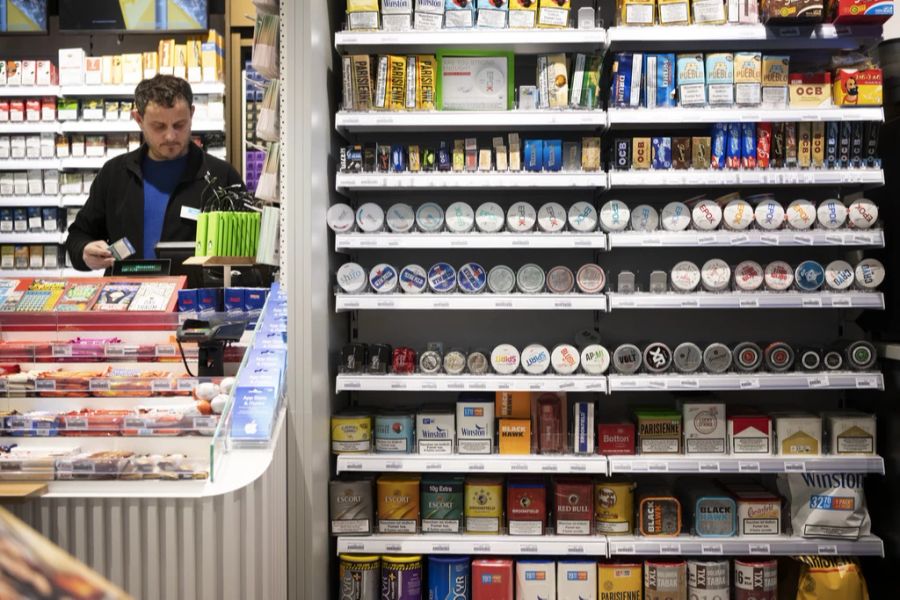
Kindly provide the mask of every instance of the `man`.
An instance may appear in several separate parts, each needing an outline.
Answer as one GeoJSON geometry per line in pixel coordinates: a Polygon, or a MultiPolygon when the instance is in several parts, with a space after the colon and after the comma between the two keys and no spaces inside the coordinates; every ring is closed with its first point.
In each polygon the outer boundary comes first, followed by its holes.
{"type": "Polygon", "coordinates": [[[194,110],[192,89],[186,81],[165,74],[140,82],[135,91],[133,117],[143,133],[144,143],[139,149],[107,161],[93,182],[88,199],[69,228],[66,249],[74,267],[80,270],[97,270],[110,268],[115,261],[108,245],[126,237],[135,248],[135,258],[155,258],[155,245],[160,241],[195,241],[198,210],[208,198],[204,194],[207,173],[216,179],[217,185],[225,186],[242,182],[238,173],[227,163],[207,154],[191,141],[191,123],[194,110]]]}

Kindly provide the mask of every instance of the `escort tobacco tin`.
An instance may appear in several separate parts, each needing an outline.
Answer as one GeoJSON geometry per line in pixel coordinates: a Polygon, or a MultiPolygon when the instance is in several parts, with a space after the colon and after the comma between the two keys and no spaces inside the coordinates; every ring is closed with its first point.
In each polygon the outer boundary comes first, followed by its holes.
{"type": "Polygon", "coordinates": [[[443,229],[444,223],[444,211],[440,206],[432,202],[428,202],[421,205],[416,211],[416,224],[419,230],[425,233],[434,233],[439,232],[443,229]]]}
{"type": "Polygon", "coordinates": [[[475,213],[475,222],[478,230],[484,233],[494,233],[502,231],[504,224],[504,213],[501,207],[497,204],[493,202],[487,202],[480,205],[475,213]]]}
{"type": "Polygon", "coordinates": [[[731,270],[728,264],[724,260],[718,259],[710,259],[705,263],[701,269],[701,281],[703,286],[707,291],[714,292],[719,292],[727,289],[731,280],[731,270]]]}
{"type": "Polygon", "coordinates": [[[360,231],[367,233],[379,231],[384,227],[384,213],[381,207],[374,203],[365,203],[356,211],[356,223],[360,231]]]}
{"type": "Polygon", "coordinates": [[[860,198],[853,201],[848,208],[848,215],[851,226],[858,229],[869,229],[877,222],[878,216],[878,208],[876,204],[867,198],[860,198]]]}
{"type": "Polygon", "coordinates": [[[733,362],[737,370],[744,372],[752,372],[757,370],[761,366],[763,358],[761,348],[756,344],[752,342],[741,342],[735,346],[732,352],[733,362]]]}
{"type": "Polygon", "coordinates": [[[568,212],[568,219],[569,227],[573,230],[584,233],[596,231],[598,220],[598,213],[591,203],[581,201],[576,203],[571,206],[568,212]]]}
{"type": "Polygon", "coordinates": [[[555,347],[551,354],[551,364],[555,372],[560,375],[569,375],[575,372],[578,368],[580,364],[580,354],[574,346],[567,344],[560,344],[555,347]]]}
{"type": "Polygon", "coordinates": [[[794,279],[794,275],[793,270],[789,264],[783,261],[773,261],[766,266],[764,276],[766,288],[772,291],[783,291],[787,290],[792,286],[794,279]]]}
{"type": "Polygon", "coordinates": [[[494,348],[491,354],[491,364],[496,372],[502,375],[506,375],[515,373],[519,366],[520,362],[520,356],[518,350],[513,346],[509,344],[500,344],[494,348]]]}
{"type": "Polygon", "coordinates": [[[632,231],[649,232],[656,231],[659,227],[659,216],[656,210],[648,204],[643,204],[636,207],[631,213],[631,227],[632,231]]]}
{"type": "Polygon", "coordinates": [[[565,209],[558,203],[552,201],[541,206],[537,214],[537,221],[539,229],[545,233],[554,233],[562,231],[565,226],[567,218],[565,209]]]}
{"type": "Polygon", "coordinates": [[[369,283],[373,291],[377,293],[392,293],[396,291],[398,283],[398,274],[395,268],[389,264],[381,263],[372,268],[369,274],[369,283]]]}
{"type": "Polygon", "coordinates": [[[825,272],[821,264],[815,261],[807,260],[798,265],[794,272],[795,284],[799,290],[805,292],[812,292],[820,289],[824,283],[825,277],[825,272]]]}
{"type": "Polygon", "coordinates": [[[630,213],[629,209],[625,203],[619,200],[610,200],[601,207],[600,214],[600,225],[604,232],[614,232],[623,231],[628,227],[630,220],[630,213]]]}
{"type": "Polygon", "coordinates": [[[547,274],[546,279],[547,288],[551,293],[560,294],[567,294],[573,291],[575,283],[575,276],[569,268],[564,266],[557,266],[550,269],[547,274]]]}
{"type": "Polygon", "coordinates": [[[353,230],[355,223],[355,217],[353,209],[345,204],[339,203],[331,206],[326,213],[326,221],[329,227],[336,233],[345,233],[353,230]]]}
{"type": "Polygon", "coordinates": [[[428,477],[423,480],[421,486],[422,533],[462,533],[464,502],[464,476],[448,476],[446,477],[428,477]]]}
{"type": "Polygon", "coordinates": [[[701,349],[695,344],[691,342],[685,342],[678,345],[673,352],[672,362],[676,370],[681,373],[693,373],[699,369],[703,360],[703,354],[701,349]]]}
{"type": "Polygon", "coordinates": [[[599,265],[588,263],[579,268],[575,278],[578,288],[582,293],[591,294],[600,293],[605,286],[606,280],[605,274],[603,270],[599,265]]]}
{"type": "Polygon", "coordinates": [[[754,261],[743,261],[737,265],[734,271],[734,282],[735,286],[738,290],[746,292],[755,291],[761,288],[764,282],[764,271],[762,266],[758,263],[754,261]]]}
{"type": "Polygon", "coordinates": [[[396,233],[406,233],[412,231],[415,224],[415,213],[411,206],[401,203],[397,203],[388,208],[386,217],[387,225],[391,232],[396,233]]]}
{"type": "Polygon", "coordinates": [[[865,258],[855,267],[855,280],[858,287],[865,290],[874,290],[878,288],[884,280],[885,274],[885,270],[883,264],[876,259],[870,258],[865,258]]]}
{"type": "Polygon", "coordinates": [[[832,290],[839,291],[846,290],[852,286],[854,281],[854,270],[848,262],[841,260],[834,260],[825,267],[825,282],[827,287],[832,290]]]}
{"type": "Polygon", "coordinates": [[[675,201],[667,204],[662,211],[661,224],[663,229],[667,231],[682,231],[687,230],[691,223],[691,212],[687,205],[682,202],[675,201]]]}
{"type": "Polygon", "coordinates": [[[355,263],[346,263],[338,269],[337,276],[337,280],[338,284],[345,293],[352,294],[357,294],[366,289],[368,280],[366,272],[361,266],[355,263]]]}
{"type": "Polygon", "coordinates": [[[445,214],[446,228],[453,233],[467,233],[473,229],[475,221],[475,215],[473,210],[467,203],[461,202],[456,202],[447,207],[445,214]]]}
{"type": "Polygon", "coordinates": [[[583,348],[581,352],[581,366],[585,373],[592,375],[601,375],[606,372],[609,367],[610,361],[610,357],[608,351],[602,346],[598,344],[590,344],[583,348]]]}
{"type": "Polygon", "coordinates": [[[667,371],[671,365],[672,361],[672,353],[668,346],[660,342],[655,342],[646,346],[643,353],[643,363],[646,370],[652,373],[663,373],[667,371]]]}
{"type": "Polygon", "coordinates": [[[524,348],[521,354],[521,361],[523,369],[529,374],[534,375],[539,375],[544,373],[550,368],[550,351],[545,347],[539,344],[533,344],[524,348]]]}
{"type": "Polygon", "coordinates": [[[487,273],[483,267],[477,263],[471,262],[463,265],[459,268],[457,277],[459,290],[464,293],[474,294],[484,292],[487,280],[487,273]]]}
{"type": "Polygon", "coordinates": [[[701,200],[692,208],[692,221],[696,229],[706,231],[715,230],[721,224],[723,216],[722,208],[714,200],[701,200]]]}
{"type": "Polygon", "coordinates": [[[695,264],[689,261],[681,261],[674,266],[670,273],[670,278],[672,287],[675,291],[682,292],[693,292],[699,284],[701,279],[701,271],[695,264]]]}
{"type": "Polygon", "coordinates": [[[545,275],[543,269],[539,266],[532,263],[521,266],[516,274],[516,284],[519,291],[525,294],[535,294],[543,291],[545,284],[545,275]]]}
{"type": "Polygon", "coordinates": [[[826,199],[817,207],[817,219],[819,226],[831,230],[840,228],[846,225],[849,212],[847,207],[840,199],[826,199]]]}
{"type": "Polygon", "coordinates": [[[732,363],[732,353],[726,344],[715,342],[708,345],[703,352],[703,360],[705,368],[709,373],[719,374],[727,372],[730,368],[732,363]]]}
{"type": "Polygon", "coordinates": [[[630,344],[621,344],[614,352],[612,358],[613,367],[617,373],[628,375],[636,373],[640,369],[642,361],[642,355],[641,351],[636,345],[630,344]]]}
{"type": "Polygon", "coordinates": [[[512,269],[504,265],[499,265],[494,267],[488,272],[487,281],[488,288],[492,294],[508,294],[514,291],[516,283],[516,276],[512,269]]]}
{"type": "Polygon", "coordinates": [[[519,201],[513,204],[509,209],[507,213],[507,227],[510,232],[521,233],[531,231],[534,227],[537,219],[537,215],[534,208],[529,203],[519,201]]]}
{"type": "Polygon", "coordinates": [[[432,266],[427,272],[429,289],[435,293],[447,293],[452,292],[456,289],[457,283],[457,278],[455,269],[447,263],[443,262],[439,262],[432,266]]]}
{"type": "Polygon", "coordinates": [[[420,517],[420,476],[411,474],[380,475],[377,480],[377,499],[378,527],[379,533],[416,533],[419,527],[420,517]]]}
{"type": "Polygon", "coordinates": [[[771,231],[780,229],[783,225],[785,220],[785,211],[783,206],[773,198],[767,198],[757,204],[754,211],[755,220],[758,226],[762,229],[771,231]]]}
{"type": "Polygon", "coordinates": [[[403,267],[399,274],[399,285],[401,290],[406,293],[415,294],[421,293],[426,290],[428,281],[428,275],[424,268],[419,265],[411,264],[403,267]]]}

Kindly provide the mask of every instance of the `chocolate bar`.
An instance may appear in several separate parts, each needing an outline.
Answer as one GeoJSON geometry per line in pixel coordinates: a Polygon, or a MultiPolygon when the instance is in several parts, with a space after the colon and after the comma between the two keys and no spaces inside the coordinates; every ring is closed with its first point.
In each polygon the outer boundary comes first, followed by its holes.
{"type": "Polygon", "coordinates": [[[686,169],[690,167],[691,161],[691,137],[677,137],[672,139],[672,161],[674,169],[686,169]]]}

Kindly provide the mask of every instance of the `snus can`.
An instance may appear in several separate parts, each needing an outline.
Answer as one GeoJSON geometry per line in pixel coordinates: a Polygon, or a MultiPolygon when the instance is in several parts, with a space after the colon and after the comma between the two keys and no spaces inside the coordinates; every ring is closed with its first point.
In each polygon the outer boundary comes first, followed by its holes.
{"type": "Polygon", "coordinates": [[[643,361],[647,371],[653,373],[663,373],[668,370],[672,362],[672,353],[668,346],[663,343],[657,342],[648,345],[645,349],[643,355],[643,361]]]}
{"type": "Polygon", "coordinates": [[[582,293],[591,294],[602,292],[606,282],[605,274],[603,270],[599,265],[589,263],[580,267],[576,275],[576,281],[578,288],[582,293]]]}
{"type": "Polygon", "coordinates": [[[721,259],[710,259],[701,267],[701,281],[703,286],[707,291],[714,292],[719,292],[727,289],[731,279],[731,270],[727,262],[721,259]]]}
{"type": "Polygon", "coordinates": [[[567,219],[567,214],[564,208],[558,203],[552,201],[541,206],[537,215],[537,221],[539,229],[543,232],[548,233],[554,233],[562,231],[565,226],[567,219]]]}
{"type": "Polygon", "coordinates": [[[794,279],[793,271],[789,264],[783,261],[773,261],[766,266],[764,277],[766,288],[773,291],[784,291],[790,288],[793,283],[794,279]]]}
{"type": "Polygon", "coordinates": [[[418,265],[410,264],[402,268],[399,275],[399,284],[402,291],[406,293],[416,294],[424,292],[427,288],[428,276],[424,268],[418,265]]]}
{"type": "Polygon", "coordinates": [[[380,560],[378,556],[361,556],[340,554],[339,575],[340,585],[339,600],[380,600],[379,591],[379,583],[380,560]]]}
{"type": "Polygon", "coordinates": [[[762,229],[771,231],[780,229],[783,225],[785,220],[785,212],[784,208],[780,203],[773,199],[766,199],[758,203],[754,211],[755,220],[758,226],[762,229]]]}
{"type": "Polygon", "coordinates": [[[509,294],[515,289],[516,281],[516,276],[512,269],[504,265],[499,265],[492,268],[488,273],[487,282],[490,292],[496,294],[509,294]]]}
{"type": "Polygon", "coordinates": [[[392,293],[396,290],[398,283],[398,274],[395,268],[390,265],[382,263],[373,267],[369,274],[369,282],[372,289],[377,293],[392,293]]]}
{"type": "Polygon", "coordinates": [[[687,563],[688,575],[688,595],[693,600],[728,600],[730,596],[730,565],[727,560],[715,561],[704,561],[692,560],[687,563]]]}
{"type": "Polygon", "coordinates": [[[421,600],[422,582],[422,565],[421,556],[382,556],[381,593],[380,600],[421,600]]]}
{"type": "Polygon", "coordinates": [[[485,290],[487,279],[487,274],[484,268],[478,263],[467,263],[460,267],[458,274],[458,285],[461,292],[468,293],[480,293],[485,290]]]}
{"type": "Polygon", "coordinates": [[[636,207],[631,213],[631,227],[633,231],[648,232],[656,231],[659,226],[659,216],[656,210],[649,205],[643,204],[636,207]]]}
{"type": "Polygon", "coordinates": [[[702,351],[696,344],[689,342],[685,342],[676,347],[674,351],[672,361],[676,370],[682,373],[692,373],[698,370],[702,363],[703,357],[702,351]]]}
{"type": "Polygon", "coordinates": [[[723,215],[722,208],[715,201],[709,200],[702,200],[694,206],[692,213],[692,218],[695,228],[700,230],[709,231],[718,228],[722,221],[723,215]]]}
{"type": "Polygon", "coordinates": [[[646,561],[644,567],[644,600],[662,600],[681,599],[687,597],[686,568],[686,563],[682,561],[667,562],[661,561],[646,561]]]}
{"type": "Polygon", "coordinates": [[[838,199],[828,199],[819,204],[817,211],[817,220],[820,226],[826,229],[837,229],[842,227],[846,224],[849,212],[845,204],[838,199]]]}
{"type": "Polygon", "coordinates": [[[664,207],[662,211],[661,224],[663,229],[669,231],[684,231],[690,226],[691,220],[691,212],[687,205],[681,202],[671,202],[664,207]]]}
{"type": "Polygon", "coordinates": [[[784,372],[789,370],[793,365],[795,356],[794,352],[790,345],[783,342],[775,342],[766,347],[764,354],[764,359],[767,369],[774,372],[784,372]]]}
{"type": "Polygon", "coordinates": [[[762,350],[758,345],[752,342],[743,342],[736,345],[732,353],[734,366],[740,371],[747,372],[756,371],[761,366],[762,360],[762,350]]]}
{"type": "Polygon", "coordinates": [[[447,229],[453,233],[467,233],[472,230],[475,222],[475,213],[469,205],[463,202],[455,202],[448,207],[445,216],[447,229]]]}
{"type": "Polygon", "coordinates": [[[846,290],[853,285],[854,279],[854,270],[848,262],[841,260],[835,260],[828,264],[825,269],[826,284],[830,289],[838,291],[846,290]]]}
{"type": "Polygon", "coordinates": [[[866,370],[873,367],[877,359],[876,349],[872,344],[866,341],[857,341],[849,345],[846,350],[849,365],[856,370],[866,370]]]}
{"type": "Polygon", "coordinates": [[[497,204],[493,202],[487,202],[480,205],[475,214],[475,222],[479,231],[486,233],[495,233],[501,231],[504,225],[504,213],[501,207],[497,204]]]}
{"type": "Polygon", "coordinates": [[[705,348],[703,355],[703,360],[706,370],[711,373],[718,374],[725,373],[731,367],[732,361],[732,354],[728,346],[722,343],[712,343],[705,348]]]}
{"type": "Polygon", "coordinates": [[[602,375],[609,368],[610,358],[608,351],[602,346],[598,344],[590,344],[582,349],[581,356],[581,366],[584,372],[590,375],[602,375]]]}
{"type": "Polygon", "coordinates": [[[735,594],[735,600],[777,600],[777,560],[772,560],[755,562],[735,560],[734,566],[735,594]]]}
{"type": "Polygon", "coordinates": [[[592,204],[582,201],[576,203],[571,206],[568,212],[568,222],[571,229],[583,233],[595,231],[597,227],[598,219],[598,213],[592,204]]]}
{"type": "Polygon", "coordinates": [[[448,293],[455,290],[457,282],[456,270],[446,262],[439,262],[432,266],[428,272],[428,284],[432,292],[439,293],[448,293]]]}
{"type": "Polygon", "coordinates": [[[629,375],[637,372],[640,368],[642,361],[642,354],[639,348],[632,344],[622,344],[613,352],[612,362],[614,369],[617,373],[629,375]]]}
{"type": "Polygon", "coordinates": [[[622,231],[626,229],[630,221],[630,212],[628,206],[623,202],[619,200],[610,200],[601,207],[600,214],[600,220],[601,228],[606,232],[613,232],[622,231]]]}
{"type": "Polygon", "coordinates": [[[799,290],[805,292],[812,292],[821,288],[825,280],[825,270],[817,261],[808,260],[801,263],[795,270],[795,281],[799,290]]]}
{"type": "Polygon", "coordinates": [[[428,556],[428,600],[468,600],[471,596],[471,580],[470,561],[469,557],[445,556],[428,556]]]}

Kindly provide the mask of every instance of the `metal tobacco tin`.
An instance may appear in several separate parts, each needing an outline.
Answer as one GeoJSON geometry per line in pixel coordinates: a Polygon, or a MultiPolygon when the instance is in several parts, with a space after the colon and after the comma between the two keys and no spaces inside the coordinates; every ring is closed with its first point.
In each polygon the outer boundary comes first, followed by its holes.
{"type": "Polygon", "coordinates": [[[614,368],[617,373],[629,375],[635,373],[640,369],[642,361],[642,355],[640,350],[636,345],[630,344],[623,344],[616,348],[612,357],[612,363],[614,368]]]}
{"type": "Polygon", "coordinates": [[[428,280],[431,291],[437,293],[447,293],[455,290],[457,283],[456,271],[449,263],[439,262],[432,266],[428,271],[428,280]]]}
{"type": "Polygon", "coordinates": [[[707,231],[715,230],[721,224],[723,216],[722,209],[719,204],[712,200],[701,200],[692,208],[692,221],[696,229],[707,231]]]}
{"type": "Polygon", "coordinates": [[[819,225],[824,228],[832,230],[841,228],[846,225],[849,212],[847,207],[840,199],[826,199],[817,207],[817,220],[819,225]]]}
{"type": "Polygon", "coordinates": [[[724,344],[715,342],[707,346],[703,354],[703,359],[706,370],[711,373],[718,374],[727,372],[732,363],[732,351],[724,344]]]}
{"type": "Polygon", "coordinates": [[[631,227],[633,231],[648,232],[656,231],[659,227],[659,214],[654,208],[646,204],[643,204],[636,207],[631,213],[631,227]]]}
{"type": "Polygon", "coordinates": [[[758,226],[762,229],[771,231],[780,229],[783,225],[785,220],[785,211],[782,204],[773,199],[765,199],[756,206],[754,212],[755,220],[758,226]]]}
{"type": "Polygon", "coordinates": [[[487,202],[480,205],[475,214],[475,222],[479,231],[486,233],[494,233],[502,231],[504,224],[504,213],[502,208],[497,204],[493,202],[487,202]]]}
{"type": "Polygon", "coordinates": [[[551,364],[555,372],[560,375],[569,375],[575,372],[578,368],[580,364],[580,353],[575,347],[569,344],[560,344],[555,347],[551,354],[551,364]]]}
{"type": "Polygon", "coordinates": [[[516,283],[516,276],[512,269],[504,265],[499,265],[494,267],[488,272],[487,283],[490,292],[496,294],[508,294],[514,291],[516,283]]]}
{"type": "Polygon", "coordinates": [[[873,367],[877,359],[877,354],[874,345],[866,341],[857,341],[850,344],[846,350],[848,361],[851,367],[857,370],[867,370],[873,367]]]}
{"type": "Polygon", "coordinates": [[[428,202],[421,205],[416,211],[416,223],[419,230],[426,233],[433,233],[440,232],[444,225],[444,211],[440,206],[432,202],[428,202]]]}
{"type": "Polygon", "coordinates": [[[565,209],[558,203],[552,201],[541,206],[537,214],[537,221],[539,229],[543,232],[548,233],[554,233],[562,231],[565,226],[567,218],[565,209]]]}
{"type": "Polygon", "coordinates": [[[793,270],[789,264],[783,261],[773,261],[766,266],[764,276],[766,288],[773,291],[783,291],[787,290],[792,286],[794,278],[793,270]]]}
{"type": "Polygon", "coordinates": [[[688,206],[682,202],[671,202],[664,206],[662,213],[661,224],[663,229],[667,231],[683,231],[687,230],[691,223],[691,212],[688,206]]]}
{"type": "Polygon", "coordinates": [[[466,357],[464,353],[458,350],[451,350],[444,356],[443,363],[444,370],[447,374],[454,375],[462,374],[466,368],[466,357]]]}
{"type": "Polygon", "coordinates": [[[859,287],[868,290],[873,290],[879,287],[885,279],[885,269],[882,263],[876,259],[870,258],[866,258],[856,265],[855,272],[856,282],[859,287]]]}
{"type": "Polygon", "coordinates": [[[672,363],[672,353],[669,347],[665,343],[655,342],[645,347],[643,354],[643,363],[646,370],[652,373],[663,373],[667,371],[672,363]]]}
{"type": "Polygon", "coordinates": [[[796,286],[802,291],[807,292],[812,292],[820,289],[824,283],[825,277],[824,268],[817,261],[807,260],[798,265],[794,274],[796,286]]]}
{"type": "Polygon", "coordinates": [[[701,269],[701,279],[703,286],[707,291],[718,292],[727,289],[731,279],[731,270],[728,264],[724,260],[718,259],[711,259],[705,263],[701,269]]]}
{"type": "Polygon", "coordinates": [[[754,220],[754,213],[753,209],[749,203],[742,199],[735,199],[728,203],[723,212],[723,220],[726,228],[733,230],[746,230],[751,226],[754,220]]]}
{"type": "Polygon", "coordinates": [[[537,264],[529,263],[519,268],[516,275],[516,282],[518,290],[522,293],[529,294],[535,294],[543,291],[545,283],[545,275],[543,270],[537,264]]]}
{"type": "Polygon", "coordinates": [[[843,365],[844,360],[842,355],[839,351],[831,350],[824,354],[823,359],[823,363],[828,370],[839,370],[843,365]]]}
{"type": "Polygon", "coordinates": [[[419,265],[411,264],[403,267],[400,272],[399,277],[399,285],[403,292],[413,294],[423,293],[427,289],[428,279],[428,275],[424,268],[419,265]]]}
{"type": "Polygon", "coordinates": [[[391,293],[395,292],[398,284],[398,274],[395,268],[389,264],[381,263],[371,269],[369,275],[369,283],[372,289],[377,293],[391,293]]]}
{"type": "Polygon", "coordinates": [[[614,232],[623,231],[628,227],[630,219],[630,213],[629,209],[625,203],[619,200],[610,200],[603,205],[600,210],[600,225],[604,232],[614,232]]]}
{"type": "Polygon", "coordinates": [[[584,233],[596,231],[598,222],[598,213],[591,203],[580,201],[572,205],[568,212],[568,221],[569,225],[573,230],[584,233]]]}
{"type": "Polygon", "coordinates": [[[356,220],[358,228],[363,232],[370,233],[380,231],[384,225],[384,213],[381,207],[374,203],[364,203],[356,212],[356,220]]]}
{"type": "Polygon", "coordinates": [[[812,202],[805,199],[797,199],[790,203],[786,211],[787,222],[791,228],[798,230],[806,230],[811,228],[815,222],[817,217],[817,212],[812,202]]]}
{"type": "Polygon", "coordinates": [[[764,359],[767,367],[770,371],[777,372],[784,372],[790,369],[794,362],[794,352],[790,345],[783,342],[775,342],[766,347],[764,354],[764,359]]]}
{"type": "Polygon", "coordinates": [[[447,208],[445,215],[446,226],[449,231],[453,233],[467,233],[473,229],[475,222],[475,214],[472,208],[467,203],[461,202],[455,202],[447,208]]]}
{"type": "Polygon", "coordinates": [[[696,344],[689,342],[685,342],[678,345],[673,352],[672,361],[676,370],[682,373],[693,373],[699,369],[703,360],[703,352],[696,344]]]}
{"type": "Polygon", "coordinates": [[[415,213],[411,206],[401,203],[397,203],[388,208],[386,219],[388,228],[394,233],[406,233],[411,232],[415,224],[415,213]]]}
{"type": "Polygon", "coordinates": [[[826,284],[830,289],[840,291],[846,290],[852,286],[854,281],[854,270],[848,262],[841,260],[835,260],[828,264],[825,269],[825,280],[826,284]]]}
{"type": "Polygon", "coordinates": [[[749,292],[757,290],[764,284],[764,271],[762,266],[758,263],[754,261],[744,261],[737,265],[734,271],[734,281],[735,287],[741,291],[749,292]]]}
{"type": "Polygon", "coordinates": [[[684,292],[691,292],[695,290],[699,284],[701,279],[701,271],[695,264],[689,261],[681,261],[673,267],[670,274],[671,284],[675,291],[684,292]]]}
{"type": "Polygon", "coordinates": [[[580,267],[576,275],[576,282],[579,289],[582,293],[591,294],[595,294],[601,292],[605,286],[606,280],[605,274],[603,270],[599,265],[589,263],[580,267]]]}
{"type": "Polygon", "coordinates": [[[608,351],[602,346],[598,344],[590,344],[582,349],[581,356],[581,366],[585,373],[592,375],[601,375],[606,372],[609,367],[610,361],[610,357],[608,351]]]}
{"type": "Polygon", "coordinates": [[[467,357],[466,363],[469,373],[476,375],[488,374],[488,357],[483,353],[479,351],[469,353],[467,357]]]}
{"type": "Polygon", "coordinates": [[[816,371],[820,368],[822,361],[822,357],[818,351],[811,349],[806,349],[800,352],[799,363],[803,369],[809,371],[816,371]]]}
{"type": "Polygon", "coordinates": [[[507,213],[507,227],[510,232],[522,233],[530,231],[534,228],[537,218],[535,210],[529,203],[519,201],[513,204],[509,209],[507,213]]]}
{"type": "Polygon", "coordinates": [[[520,356],[518,350],[513,346],[509,344],[500,344],[494,348],[491,354],[491,363],[494,369],[498,374],[507,375],[515,373],[520,364],[520,356]]]}
{"type": "Polygon", "coordinates": [[[566,294],[573,291],[575,282],[575,276],[569,268],[564,266],[556,266],[549,270],[546,277],[547,288],[551,293],[560,294],[566,294]]]}
{"type": "Polygon", "coordinates": [[[459,289],[464,293],[480,293],[485,290],[487,279],[487,274],[484,268],[478,263],[471,262],[465,264],[460,267],[457,276],[459,289]]]}
{"type": "Polygon", "coordinates": [[[344,292],[350,294],[357,294],[365,290],[368,281],[366,272],[358,263],[346,263],[338,269],[337,276],[337,282],[344,292]]]}
{"type": "Polygon", "coordinates": [[[547,348],[539,344],[532,344],[523,349],[521,356],[521,361],[523,369],[528,373],[534,375],[540,375],[546,372],[549,368],[551,363],[550,352],[547,348]]]}
{"type": "Polygon", "coordinates": [[[345,233],[351,231],[355,224],[355,217],[353,209],[348,205],[341,203],[331,205],[326,214],[326,221],[329,227],[336,233],[345,233]]]}
{"type": "Polygon", "coordinates": [[[854,228],[861,229],[869,229],[877,222],[878,216],[878,206],[873,202],[866,198],[860,198],[851,202],[848,210],[850,223],[854,228]]]}
{"type": "Polygon", "coordinates": [[[756,344],[752,342],[741,342],[735,346],[732,352],[733,361],[735,366],[739,371],[748,372],[752,372],[758,370],[762,363],[763,355],[761,348],[756,344]]]}
{"type": "Polygon", "coordinates": [[[434,350],[430,350],[421,353],[419,357],[419,370],[425,374],[435,374],[440,373],[443,363],[442,357],[440,353],[434,350]]]}

